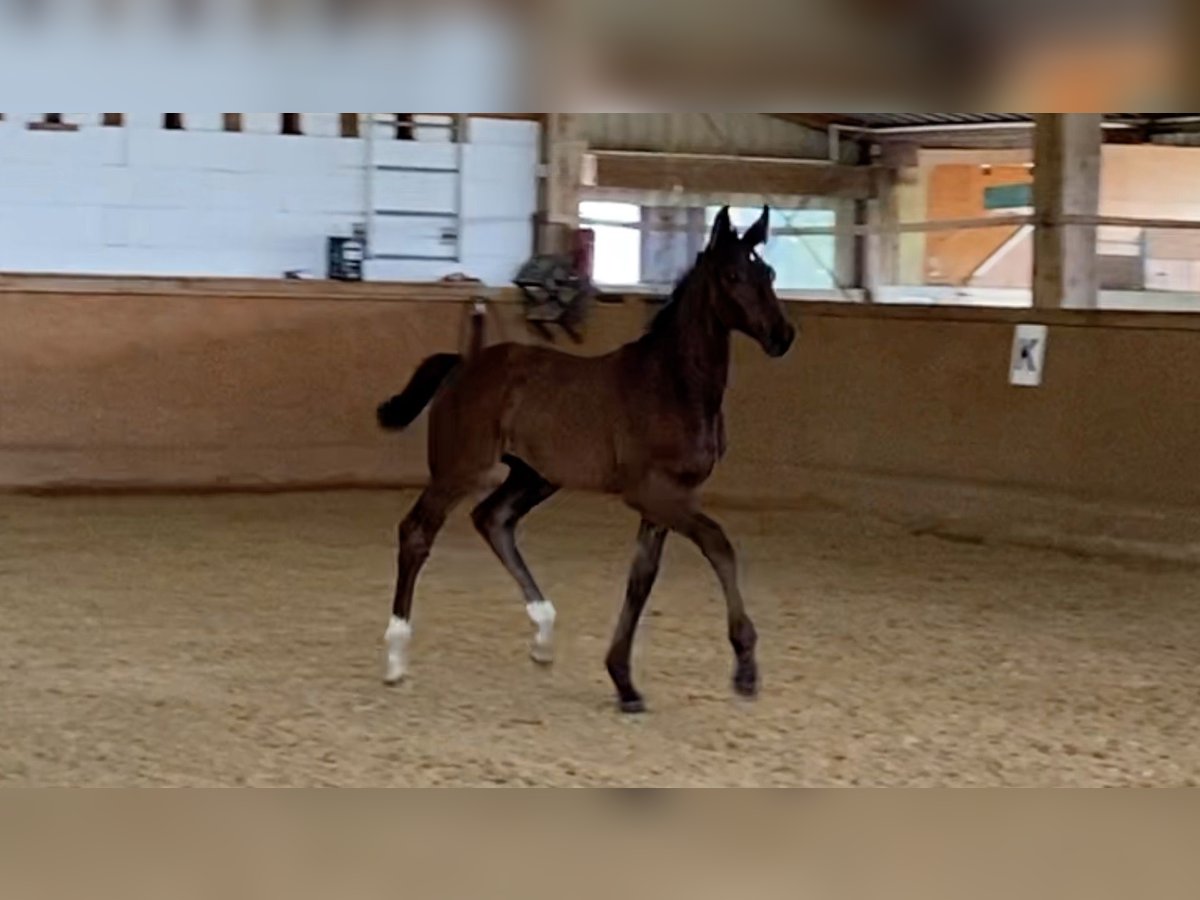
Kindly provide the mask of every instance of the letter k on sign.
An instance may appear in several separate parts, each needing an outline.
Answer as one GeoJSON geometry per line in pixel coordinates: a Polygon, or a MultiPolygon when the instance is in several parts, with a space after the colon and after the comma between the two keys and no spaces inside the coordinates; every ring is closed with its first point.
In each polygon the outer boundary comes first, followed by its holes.
{"type": "Polygon", "coordinates": [[[1015,331],[1010,366],[1010,385],[1025,387],[1038,387],[1042,383],[1047,341],[1047,327],[1043,325],[1033,325],[1023,324],[1017,326],[1015,331]]]}

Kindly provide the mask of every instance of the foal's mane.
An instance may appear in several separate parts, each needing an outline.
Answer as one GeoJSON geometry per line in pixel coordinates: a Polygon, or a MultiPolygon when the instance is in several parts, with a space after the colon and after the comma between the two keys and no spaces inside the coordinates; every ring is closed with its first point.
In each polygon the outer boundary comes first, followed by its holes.
{"type": "Polygon", "coordinates": [[[652,319],[646,330],[646,334],[658,334],[668,330],[673,327],[677,319],[682,300],[687,291],[693,288],[701,275],[703,267],[702,261],[699,257],[696,263],[682,275],[676,283],[670,295],[652,319]]]}

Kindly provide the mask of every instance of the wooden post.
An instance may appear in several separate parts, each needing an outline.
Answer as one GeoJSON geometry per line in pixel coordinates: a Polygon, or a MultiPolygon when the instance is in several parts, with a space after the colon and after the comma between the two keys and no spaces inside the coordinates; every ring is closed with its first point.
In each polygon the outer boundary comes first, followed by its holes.
{"type": "Polygon", "coordinates": [[[847,229],[865,223],[865,201],[859,201],[842,199],[834,201],[835,225],[838,229],[846,229],[835,236],[834,271],[838,285],[844,288],[862,288],[862,273],[860,263],[861,239],[847,229]]]}
{"type": "MultiPolygon", "coordinates": [[[[929,217],[929,195],[928,170],[920,167],[919,151],[915,151],[898,171],[898,178],[895,188],[898,220],[902,223],[927,221],[929,217]]],[[[900,234],[897,243],[898,258],[896,275],[898,285],[918,285],[923,284],[926,276],[927,234],[923,232],[906,232],[900,234]]]]}
{"type": "Polygon", "coordinates": [[[1098,307],[1097,226],[1064,225],[1063,216],[1097,216],[1099,212],[1100,172],[1102,145],[1102,118],[1100,114],[1048,113],[1036,115],[1034,194],[1036,228],[1034,244],[1033,306],[1040,309],[1065,308],[1089,309],[1098,307]]]}
{"type": "Polygon", "coordinates": [[[553,113],[547,115],[543,127],[543,159],[545,165],[537,242],[539,253],[565,253],[571,250],[571,236],[579,225],[579,199],[586,142],[583,138],[579,117],[575,114],[553,113]]]}
{"type": "Polygon", "coordinates": [[[868,221],[872,228],[872,234],[865,243],[864,282],[868,301],[877,302],[881,288],[898,284],[900,255],[899,210],[897,199],[897,173],[895,169],[880,167],[873,171],[874,199],[868,205],[868,221]]]}

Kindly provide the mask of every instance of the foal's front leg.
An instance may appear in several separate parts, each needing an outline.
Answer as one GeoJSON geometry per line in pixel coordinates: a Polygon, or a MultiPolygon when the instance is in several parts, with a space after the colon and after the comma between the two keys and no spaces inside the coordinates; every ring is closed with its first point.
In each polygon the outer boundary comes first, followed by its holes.
{"type": "Polygon", "coordinates": [[[743,697],[756,697],[759,687],[759,673],[756,658],[757,632],[745,608],[738,583],[736,553],[721,526],[703,513],[694,512],[677,529],[695,543],[713,567],[723,588],[727,607],[729,641],[734,651],[736,663],[733,685],[736,692],[743,697]]]}
{"type": "Polygon", "coordinates": [[[668,529],[653,524],[643,519],[639,530],[637,551],[629,576],[625,603],[606,660],[607,668],[617,690],[622,711],[628,713],[642,713],[645,708],[643,699],[632,683],[630,658],[634,634],[659,570],[668,529]]]}
{"type": "Polygon", "coordinates": [[[679,533],[694,542],[712,566],[722,587],[727,607],[728,634],[735,656],[734,689],[740,696],[751,697],[758,695],[759,673],[756,658],[757,632],[746,611],[738,583],[736,553],[721,526],[695,508],[693,495],[679,493],[658,485],[631,500],[631,504],[649,520],[679,533]]]}

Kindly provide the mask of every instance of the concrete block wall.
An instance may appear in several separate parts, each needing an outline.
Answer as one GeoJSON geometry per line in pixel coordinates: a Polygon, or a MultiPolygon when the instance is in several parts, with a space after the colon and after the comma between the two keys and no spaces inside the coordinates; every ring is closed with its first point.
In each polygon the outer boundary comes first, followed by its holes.
{"type": "MultiPolygon", "coordinates": [[[[126,114],[123,127],[102,127],[100,114],[64,114],[63,121],[78,126],[76,131],[31,131],[26,125],[41,114],[8,114],[0,122],[0,271],[94,274],[273,277],[297,268],[324,277],[326,236],[346,233],[367,214],[364,140],[340,137],[339,113],[302,113],[303,135],[280,135],[280,114],[243,113],[242,132],[224,132],[221,113],[184,113],[185,130],[163,130],[161,114],[126,114]]],[[[532,250],[537,188],[538,126],[532,122],[476,120],[471,126],[463,164],[463,258],[458,263],[390,262],[368,265],[367,278],[374,280],[431,280],[459,270],[496,284],[507,283],[532,250]]],[[[452,179],[435,172],[388,179],[387,196],[376,198],[376,206],[393,203],[408,209],[452,209],[452,179]]],[[[437,165],[430,157],[453,154],[453,146],[423,141],[377,142],[389,162],[417,166],[437,165]]],[[[427,236],[401,234],[393,238],[419,254],[427,236]]]]}

